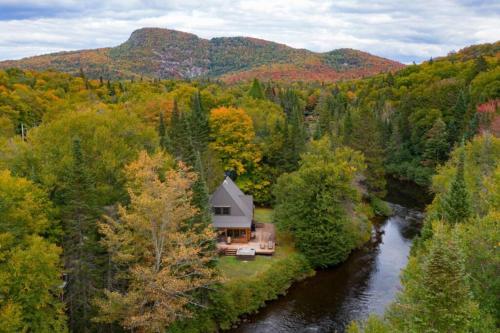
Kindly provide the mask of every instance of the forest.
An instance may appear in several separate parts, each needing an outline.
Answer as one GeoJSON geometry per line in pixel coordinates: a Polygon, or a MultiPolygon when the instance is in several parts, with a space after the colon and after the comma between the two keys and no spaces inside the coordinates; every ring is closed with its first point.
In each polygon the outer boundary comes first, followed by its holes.
{"type": "Polygon", "coordinates": [[[430,189],[434,200],[427,208],[423,231],[413,247],[409,263],[401,278],[402,290],[384,316],[371,316],[366,322],[350,324],[348,332],[495,332],[500,326],[499,234],[500,228],[500,85],[499,43],[474,46],[444,57],[369,77],[332,83],[267,81],[229,83],[213,79],[167,80],[144,77],[127,80],[88,77],[83,68],[76,76],[54,71],[34,71],[11,68],[0,72],[0,304],[0,332],[207,332],[230,327],[240,314],[258,308],[262,302],[279,294],[279,287],[270,283],[260,291],[263,301],[243,305],[239,314],[230,305],[241,290],[223,273],[215,247],[209,196],[226,175],[230,175],[244,192],[252,195],[258,207],[274,207],[273,224],[294,243],[292,253],[274,269],[287,285],[296,276],[306,276],[313,269],[338,265],[370,238],[373,216],[391,214],[385,200],[387,178],[409,181],[430,189]]]}

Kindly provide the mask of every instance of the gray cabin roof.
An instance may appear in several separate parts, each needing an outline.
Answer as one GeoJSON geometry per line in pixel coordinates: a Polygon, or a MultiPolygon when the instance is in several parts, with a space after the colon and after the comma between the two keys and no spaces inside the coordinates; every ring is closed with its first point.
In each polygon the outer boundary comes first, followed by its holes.
{"type": "Polygon", "coordinates": [[[210,202],[212,207],[231,207],[230,215],[213,215],[213,223],[215,228],[250,228],[253,220],[253,197],[250,195],[245,195],[229,177],[226,177],[222,183],[210,197],[210,202]]]}

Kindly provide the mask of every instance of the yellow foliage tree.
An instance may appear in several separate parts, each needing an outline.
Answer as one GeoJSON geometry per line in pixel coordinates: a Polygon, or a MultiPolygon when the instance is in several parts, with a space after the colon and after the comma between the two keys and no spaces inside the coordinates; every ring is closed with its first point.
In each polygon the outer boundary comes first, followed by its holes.
{"type": "Polygon", "coordinates": [[[238,176],[244,173],[249,169],[254,168],[261,159],[261,155],[254,143],[255,134],[252,120],[243,109],[228,107],[221,107],[212,110],[210,116],[211,139],[212,141],[210,145],[213,150],[217,152],[221,159],[226,171],[234,171],[238,176]]]}
{"type": "Polygon", "coordinates": [[[129,180],[128,191],[131,199],[128,207],[119,206],[119,222],[109,217],[100,226],[101,231],[105,236],[104,242],[109,250],[113,262],[127,269],[120,274],[128,288],[124,291],[107,290],[105,299],[96,301],[101,310],[98,321],[105,322],[117,321],[126,328],[147,332],[160,332],[175,320],[190,316],[192,307],[203,306],[199,296],[200,290],[218,282],[216,270],[209,265],[213,258],[212,254],[206,251],[206,243],[214,239],[215,235],[211,228],[207,228],[201,232],[186,229],[186,222],[198,212],[191,204],[191,188],[196,179],[196,174],[190,171],[180,162],[177,169],[168,168],[173,160],[162,152],[151,156],[142,151],[138,159],[126,167],[126,173],[129,180]]]}

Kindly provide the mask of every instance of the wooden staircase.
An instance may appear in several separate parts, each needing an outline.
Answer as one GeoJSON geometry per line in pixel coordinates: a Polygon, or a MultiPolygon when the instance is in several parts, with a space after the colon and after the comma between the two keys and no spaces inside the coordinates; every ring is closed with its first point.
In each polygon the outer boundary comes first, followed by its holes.
{"type": "Polygon", "coordinates": [[[237,249],[231,249],[227,248],[229,249],[225,249],[225,255],[228,256],[236,256],[237,252],[237,249]]]}

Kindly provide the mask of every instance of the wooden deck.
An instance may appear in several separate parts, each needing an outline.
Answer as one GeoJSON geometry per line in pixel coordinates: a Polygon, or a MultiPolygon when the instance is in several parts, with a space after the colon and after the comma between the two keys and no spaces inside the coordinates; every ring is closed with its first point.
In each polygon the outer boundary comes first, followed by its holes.
{"type": "Polygon", "coordinates": [[[222,253],[235,254],[237,249],[242,248],[250,248],[255,249],[257,255],[270,255],[274,254],[276,245],[275,242],[275,228],[273,224],[269,223],[256,223],[256,229],[254,235],[248,243],[236,243],[228,244],[225,242],[217,242],[217,249],[222,253]],[[269,241],[271,241],[273,245],[272,248],[269,248],[269,241]]]}

